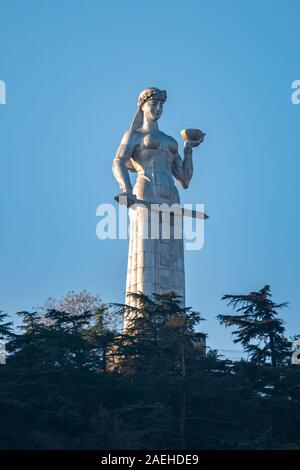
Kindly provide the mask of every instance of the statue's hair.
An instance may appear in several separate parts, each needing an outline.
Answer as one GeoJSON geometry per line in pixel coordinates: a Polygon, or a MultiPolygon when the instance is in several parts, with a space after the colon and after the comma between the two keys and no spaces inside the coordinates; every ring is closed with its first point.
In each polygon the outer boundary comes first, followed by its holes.
{"type": "Polygon", "coordinates": [[[130,130],[135,130],[141,127],[143,123],[143,113],[142,108],[144,104],[148,101],[152,100],[156,100],[160,101],[164,103],[166,100],[167,96],[167,92],[164,90],[158,90],[160,89],[153,87],[151,87],[144,90],[139,94],[138,101],[138,110],[133,121],[131,125],[130,130]]]}
{"type": "Polygon", "coordinates": [[[142,107],[147,101],[152,100],[156,100],[160,101],[165,102],[167,97],[167,92],[164,90],[159,90],[158,88],[154,87],[149,87],[141,92],[138,98],[138,108],[141,109],[142,107]]]}

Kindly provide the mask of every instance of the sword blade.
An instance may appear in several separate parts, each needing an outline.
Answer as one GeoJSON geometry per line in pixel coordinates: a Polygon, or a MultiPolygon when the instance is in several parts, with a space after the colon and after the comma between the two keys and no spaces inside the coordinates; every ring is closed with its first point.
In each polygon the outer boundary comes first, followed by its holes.
{"type": "Polygon", "coordinates": [[[128,200],[127,197],[120,194],[115,197],[114,199],[121,204],[125,205],[129,208],[134,208],[134,206],[144,206],[151,210],[167,213],[172,213],[183,216],[201,219],[204,220],[209,218],[209,216],[202,212],[185,208],[180,206],[174,210],[163,207],[158,203],[145,200],[137,199],[128,200]]]}

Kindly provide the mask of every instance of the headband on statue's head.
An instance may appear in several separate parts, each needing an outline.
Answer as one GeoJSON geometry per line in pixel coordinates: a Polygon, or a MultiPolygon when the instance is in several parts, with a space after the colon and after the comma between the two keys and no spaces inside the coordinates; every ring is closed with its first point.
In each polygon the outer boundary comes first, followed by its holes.
{"type": "Polygon", "coordinates": [[[151,100],[155,100],[165,102],[167,97],[167,94],[165,90],[158,90],[160,89],[153,87],[151,87],[146,89],[141,92],[138,98],[138,108],[141,109],[146,102],[151,100]]]}
{"type": "Polygon", "coordinates": [[[160,101],[164,103],[166,101],[167,95],[166,91],[164,90],[158,90],[160,89],[153,87],[151,87],[146,89],[141,92],[138,98],[138,110],[132,123],[130,129],[134,130],[141,127],[143,123],[143,113],[142,108],[143,106],[147,101],[154,100],[160,101]]]}

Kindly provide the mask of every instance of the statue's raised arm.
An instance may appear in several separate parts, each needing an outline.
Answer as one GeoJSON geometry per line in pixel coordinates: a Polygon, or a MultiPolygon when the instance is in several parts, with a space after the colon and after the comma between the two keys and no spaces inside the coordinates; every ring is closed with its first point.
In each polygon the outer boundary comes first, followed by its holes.
{"type": "Polygon", "coordinates": [[[205,134],[200,131],[196,135],[194,139],[188,138],[188,134],[191,129],[187,130],[183,130],[181,133],[184,140],[184,158],[183,162],[178,152],[174,159],[172,168],[172,172],[175,178],[181,186],[185,189],[187,189],[192,178],[193,174],[192,148],[197,146],[203,142],[205,134]]]}

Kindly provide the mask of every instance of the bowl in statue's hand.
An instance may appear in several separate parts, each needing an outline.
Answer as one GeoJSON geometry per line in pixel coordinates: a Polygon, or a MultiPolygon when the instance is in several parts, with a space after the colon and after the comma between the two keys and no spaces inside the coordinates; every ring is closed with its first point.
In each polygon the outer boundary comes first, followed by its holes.
{"type": "Polygon", "coordinates": [[[182,130],[181,131],[181,136],[185,142],[186,141],[189,140],[193,142],[203,141],[205,135],[206,134],[199,129],[184,129],[182,130]]]}

